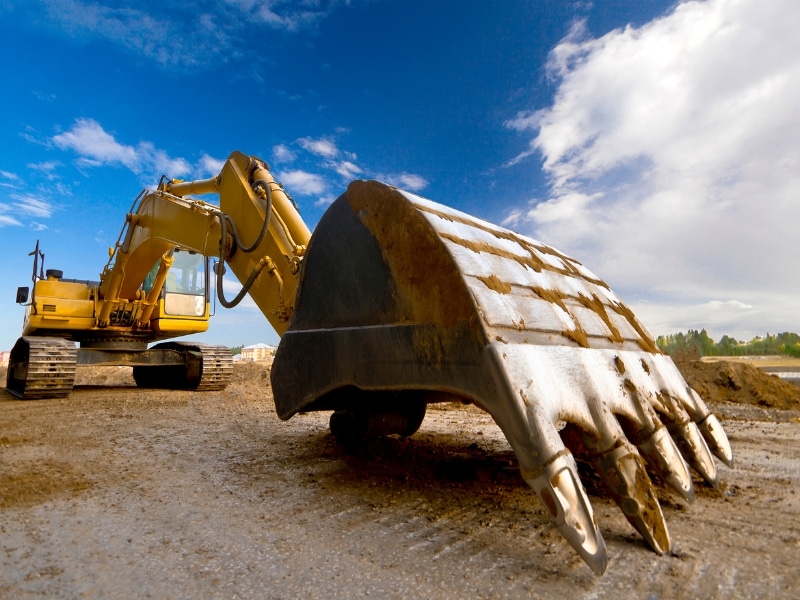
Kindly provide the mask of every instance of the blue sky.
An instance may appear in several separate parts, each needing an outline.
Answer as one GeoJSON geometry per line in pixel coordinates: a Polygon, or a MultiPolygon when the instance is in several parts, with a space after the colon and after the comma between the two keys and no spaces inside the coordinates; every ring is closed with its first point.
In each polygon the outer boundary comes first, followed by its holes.
{"type": "MultiPolygon", "coordinates": [[[[791,0],[623,1],[245,0],[130,2],[75,0],[0,0],[0,65],[3,77],[0,128],[0,241],[4,258],[0,283],[0,349],[9,349],[20,332],[22,309],[13,304],[16,286],[30,284],[29,253],[40,238],[48,267],[62,269],[67,277],[97,279],[135,196],[163,175],[193,179],[210,176],[233,149],[263,157],[297,200],[304,218],[312,229],[329,203],[355,178],[377,178],[540,239],[574,256],[607,281],[656,335],[705,326],[717,340],[724,333],[746,340],[758,334],[800,329],[795,238],[800,215],[800,43],[792,26],[800,21],[800,4],[791,0]]],[[[231,345],[278,342],[276,336],[251,302],[229,312],[219,307],[204,341],[231,345]]],[[[229,298],[239,284],[226,280],[229,298]]]]}

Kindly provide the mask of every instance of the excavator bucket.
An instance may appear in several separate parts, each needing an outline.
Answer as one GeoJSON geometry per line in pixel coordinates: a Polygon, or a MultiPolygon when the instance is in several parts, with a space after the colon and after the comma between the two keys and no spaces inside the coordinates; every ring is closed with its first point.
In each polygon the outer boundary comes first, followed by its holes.
{"type": "Polygon", "coordinates": [[[602,573],[607,566],[607,550],[576,467],[575,454],[589,460],[632,526],[658,554],[670,551],[670,539],[648,470],[689,500],[693,498],[692,468],[712,487],[718,482],[712,453],[729,465],[732,459],[730,445],[719,423],[627,307],[606,284],[577,261],[544,244],[376,181],[356,181],[331,205],[314,232],[303,263],[295,311],[278,348],[271,373],[277,413],[284,420],[301,411],[332,410],[331,427],[334,434],[347,439],[387,433],[412,434],[421,423],[427,403],[455,399],[473,403],[490,413],[515,451],[523,478],[536,492],[562,534],[595,572],[602,573]]]}

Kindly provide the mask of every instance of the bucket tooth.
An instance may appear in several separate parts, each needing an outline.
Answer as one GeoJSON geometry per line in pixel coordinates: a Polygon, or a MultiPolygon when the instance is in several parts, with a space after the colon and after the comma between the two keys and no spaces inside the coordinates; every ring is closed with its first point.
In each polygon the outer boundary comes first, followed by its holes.
{"type": "Polygon", "coordinates": [[[658,555],[669,552],[671,543],[664,518],[650,479],[647,474],[643,460],[633,448],[625,443],[591,460],[593,465],[626,518],[658,555]]]}
{"type": "Polygon", "coordinates": [[[301,411],[360,411],[373,402],[376,414],[394,414],[387,398],[406,392],[426,403],[456,396],[489,412],[512,446],[524,478],[534,489],[564,536],[594,571],[602,574],[608,561],[605,546],[572,458],[555,424],[564,420],[581,431],[583,445],[631,522],[657,552],[667,552],[671,542],[643,461],[633,446],[638,446],[649,466],[686,498],[692,497],[692,485],[684,459],[709,481],[716,481],[716,469],[700,431],[723,462],[732,459],[722,428],[629,309],[606,284],[577,261],[540,242],[376,181],[355,181],[326,211],[314,232],[303,261],[294,313],[275,355],[271,376],[277,414],[284,420],[301,411]]]}
{"type": "Polygon", "coordinates": [[[733,464],[733,457],[730,443],[717,417],[713,414],[710,414],[698,423],[698,427],[711,452],[730,468],[733,464]]]}
{"type": "Polygon", "coordinates": [[[669,426],[670,432],[675,440],[683,455],[694,470],[711,486],[715,488],[719,485],[717,470],[712,456],[697,425],[692,420],[682,424],[669,426]]]}
{"type": "Polygon", "coordinates": [[[527,483],[537,494],[547,509],[557,529],[596,574],[602,575],[608,566],[608,557],[605,543],[595,520],[593,510],[579,477],[573,456],[567,451],[539,470],[538,475],[523,475],[527,483]]]}
{"type": "Polygon", "coordinates": [[[661,426],[643,442],[638,445],[639,452],[646,459],[649,466],[667,483],[686,500],[690,502],[694,500],[694,489],[689,469],[673,440],[665,427],[661,426]]]}
{"type": "MultiPolygon", "coordinates": [[[[717,417],[711,413],[696,391],[687,386],[686,393],[682,397],[682,406],[691,420],[695,422],[709,450],[730,468],[733,461],[732,452],[729,441],[717,417]]],[[[678,420],[683,422],[683,418],[678,420]]]]}

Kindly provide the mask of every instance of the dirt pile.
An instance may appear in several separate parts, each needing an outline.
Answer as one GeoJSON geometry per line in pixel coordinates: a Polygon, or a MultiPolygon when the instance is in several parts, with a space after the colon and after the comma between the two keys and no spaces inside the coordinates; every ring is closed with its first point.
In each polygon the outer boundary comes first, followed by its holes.
{"type": "Polygon", "coordinates": [[[255,384],[262,385],[269,382],[270,373],[272,364],[272,358],[266,361],[246,362],[240,362],[234,363],[233,379],[233,383],[248,384],[255,384]]]}
{"type": "Polygon", "coordinates": [[[705,362],[698,360],[689,360],[678,358],[676,364],[689,385],[696,390],[706,402],[729,402],[789,410],[800,410],[800,388],[784,381],[777,377],[749,364],[723,361],[715,362],[705,362]]]}

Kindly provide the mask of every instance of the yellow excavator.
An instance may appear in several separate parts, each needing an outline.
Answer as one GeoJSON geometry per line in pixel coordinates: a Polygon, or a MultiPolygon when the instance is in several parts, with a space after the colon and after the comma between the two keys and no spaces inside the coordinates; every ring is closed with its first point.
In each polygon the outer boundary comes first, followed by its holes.
{"type": "Polygon", "coordinates": [[[714,455],[730,466],[732,450],[720,423],[614,291],[579,262],[545,244],[377,181],[354,181],[325,213],[311,236],[293,202],[262,160],[234,151],[215,178],[190,182],[165,179],[137,198],[98,282],[65,279],[57,270],[42,271],[38,246],[34,253],[33,291],[18,289],[17,302],[27,305],[23,331],[10,356],[7,389],[21,399],[66,396],[72,388],[76,364],[132,364],[138,386],[206,390],[224,389],[232,374],[228,349],[172,341],[154,342],[205,330],[208,323],[210,277],[215,277],[218,300],[228,308],[249,294],[281,338],[270,375],[277,415],[286,420],[301,411],[331,411],[331,432],[348,443],[377,435],[411,435],[420,427],[428,403],[457,400],[489,411],[516,453],[524,480],[533,488],[562,534],[595,573],[606,571],[607,550],[577,470],[576,454],[591,464],[631,524],[658,554],[670,551],[670,538],[648,470],[688,501],[694,495],[692,469],[712,487],[718,482],[714,455]],[[223,294],[222,277],[227,264],[244,286],[230,302],[223,294]],[[191,197],[217,193],[219,206],[191,197]],[[209,256],[219,261],[209,270],[209,256]]]}

